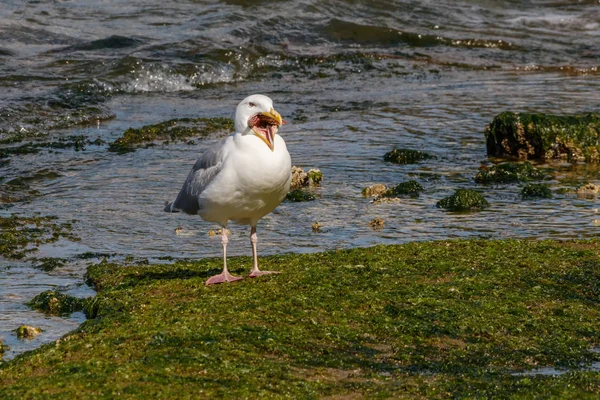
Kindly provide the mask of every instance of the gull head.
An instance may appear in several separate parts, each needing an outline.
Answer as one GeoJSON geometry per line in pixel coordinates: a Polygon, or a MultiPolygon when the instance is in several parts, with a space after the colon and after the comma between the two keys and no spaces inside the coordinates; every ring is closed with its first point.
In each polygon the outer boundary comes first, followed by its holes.
{"type": "Polygon", "coordinates": [[[268,97],[260,94],[256,94],[247,97],[239,103],[236,109],[235,122],[235,131],[244,134],[253,134],[260,138],[273,152],[274,148],[275,135],[277,134],[279,127],[285,123],[278,112],[274,110],[272,100],[268,97]]]}

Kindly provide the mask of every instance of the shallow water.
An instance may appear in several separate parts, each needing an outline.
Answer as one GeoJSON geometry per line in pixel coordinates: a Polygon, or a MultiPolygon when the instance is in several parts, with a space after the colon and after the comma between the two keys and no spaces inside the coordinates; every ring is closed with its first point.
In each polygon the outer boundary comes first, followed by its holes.
{"type": "MultiPolygon", "coordinates": [[[[480,186],[472,180],[482,162],[487,161],[483,130],[496,114],[506,110],[563,113],[599,111],[600,8],[596,1],[491,2],[487,1],[427,2],[334,1],[219,1],[157,2],[141,0],[104,2],[93,5],[56,1],[8,2],[0,11],[0,139],[22,134],[43,142],[73,134],[111,142],[128,129],[180,117],[231,117],[237,102],[250,93],[265,93],[274,99],[276,109],[290,122],[281,131],[296,166],[321,168],[325,177],[316,202],[285,203],[259,223],[259,253],[308,252],[385,243],[464,237],[584,238],[597,236],[600,226],[599,201],[561,194],[544,201],[521,201],[519,185],[480,186]],[[426,188],[420,197],[393,204],[374,204],[360,195],[362,188],[375,183],[395,184],[414,178],[426,188]],[[468,214],[445,213],[434,204],[458,188],[480,188],[492,205],[487,211],[468,214]],[[438,159],[404,167],[383,162],[383,154],[395,146],[425,150],[438,159]],[[383,218],[386,227],[376,231],[368,227],[372,218],[383,218]],[[310,225],[317,220],[324,230],[314,234],[310,225]]],[[[61,176],[29,182],[41,194],[30,201],[3,205],[0,215],[57,215],[60,221],[77,220],[73,230],[82,240],[43,246],[33,257],[67,257],[67,265],[46,273],[33,268],[33,261],[0,260],[0,336],[11,348],[6,358],[55,339],[76,326],[84,317],[48,318],[27,309],[24,303],[43,290],[55,288],[86,296],[91,292],[81,283],[86,264],[78,256],[86,252],[153,260],[161,257],[194,258],[220,255],[220,239],[206,234],[215,227],[196,218],[161,212],[164,201],[174,198],[196,157],[218,137],[212,136],[190,145],[180,143],[156,146],[121,155],[107,151],[106,145],[87,146],[86,150],[60,149],[10,157],[8,163],[0,163],[2,181],[50,168],[61,176]],[[24,323],[43,327],[44,333],[32,342],[19,342],[12,331],[24,323]]],[[[584,182],[599,183],[598,168],[591,166],[553,166],[552,188],[575,187],[584,182]]],[[[232,226],[230,255],[250,253],[247,227],[232,226]]]]}

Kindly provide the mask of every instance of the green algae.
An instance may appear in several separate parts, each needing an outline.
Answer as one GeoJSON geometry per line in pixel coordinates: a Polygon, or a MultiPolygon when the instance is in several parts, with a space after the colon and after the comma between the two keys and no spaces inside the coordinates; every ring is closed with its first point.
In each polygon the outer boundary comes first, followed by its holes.
{"type": "Polygon", "coordinates": [[[421,151],[409,149],[394,149],[384,155],[384,161],[390,162],[398,164],[410,164],[417,163],[424,160],[434,159],[436,157],[429,154],[421,151]]]}
{"type": "Polygon", "coordinates": [[[53,243],[63,238],[73,241],[80,240],[71,232],[72,228],[71,223],[57,223],[57,217],[51,216],[36,216],[28,217],[17,215],[13,215],[9,217],[4,217],[0,216],[0,255],[7,258],[22,259],[28,254],[36,250],[35,246],[49,243],[53,243]]]}
{"type": "MultiPolygon", "coordinates": [[[[598,258],[600,241],[469,240],[414,243],[302,255],[292,254],[261,258],[263,268],[281,270],[283,274],[210,287],[204,285],[205,278],[220,269],[220,258],[164,265],[128,267],[103,262],[88,269],[88,281],[97,289],[94,318],[63,338],[0,366],[0,399],[56,397],[66,399],[109,398],[117,396],[129,398],[361,398],[597,398],[600,394],[600,376],[584,367],[600,359],[600,355],[589,350],[600,346],[600,264],[598,258]],[[557,376],[514,374],[543,367],[570,369],[569,373],[557,376]]],[[[251,263],[250,257],[231,257],[230,270],[237,274],[247,271],[251,263]]]]}
{"type": "Polygon", "coordinates": [[[521,182],[533,180],[540,180],[545,178],[545,174],[528,162],[522,163],[502,163],[489,167],[482,167],[474,178],[475,182],[480,183],[506,183],[521,182]]]}
{"type": "Polygon", "coordinates": [[[312,185],[320,185],[321,182],[323,178],[323,173],[318,169],[312,169],[307,172],[308,179],[309,181],[312,185]]]}
{"type": "Polygon", "coordinates": [[[488,156],[509,157],[517,157],[521,159],[538,159],[543,160],[564,159],[572,162],[583,161],[596,163],[600,162],[600,119],[597,114],[591,113],[567,116],[551,115],[539,113],[522,113],[502,112],[485,129],[487,152],[488,156]]]}
{"type": "Polygon", "coordinates": [[[133,151],[137,147],[142,144],[150,144],[158,140],[169,141],[180,141],[187,140],[191,137],[204,136],[220,132],[228,132],[234,129],[232,120],[228,118],[215,117],[217,118],[185,118],[173,119],[156,124],[146,126],[139,128],[129,128],[123,134],[123,136],[117,139],[109,145],[109,150],[114,152],[121,153],[133,151]]]}
{"type": "Polygon", "coordinates": [[[419,197],[419,193],[424,190],[421,184],[414,180],[409,180],[401,183],[392,188],[388,189],[378,197],[385,198],[390,198],[406,196],[413,198],[419,197]]]}
{"type": "Polygon", "coordinates": [[[85,302],[85,300],[81,299],[52,290],[48,290],[37,295],[26,304],[32,309],[41,311],[49,315],[59,315],[64,316],[69,315],[74,312],[83,310],[85,302]]]}
{"type": "Polygon", "coordinates": [[[301,202],[312,201],[316,199],[316,198],[313,194],[306,190],[298,189],[294,189],[287,194],[285,198],[285,201],[296,202],[301,202]]]}
{"type": "Polygon", "coordinates": [[[552,198],[553,196],[551,190],[547,184],[529,184],[524,187],[521,191],[521,196],[524,198],[552,198]]]}
{"type": "Polygon", "coordinates": [[[20,339],[31,339],[37,336],[43,332],[44,331],[40,328],[27,325],[22,325],[17,328],[15,332],[17,337],[20,339]]]}
{"type": "Polygon", "coordinates": [[[34,267],[41,270],[48,272],[55,270],[57,268],[64,266],[67,261],[66,259],[62,258],[45,257],[40,259],[35,259],[35,263],[34,267]]]}
{"type": "Polygon", "coordinates": [[[59,137],[58,139],[51,141],[46,141],[30,142],[16,146],[0,148],[0,159],[17,155],[36,154],[45,149],[72,149],[76,151],[85,151],[89,145],[99,146],[106,144],[102,139],[98,138],[92,140],[83,135],[70,135],[65,137],[59,137]]]}
{"type": "Polygon", "coordinates": [[[489,207],[489,202],[479,193],[473,190],[467,189],[458,189],[454,194],[443,199],[436,203],[437,207],[445,209],[449,211],[462,212],[479,211],[485,208],[489,207]]]}

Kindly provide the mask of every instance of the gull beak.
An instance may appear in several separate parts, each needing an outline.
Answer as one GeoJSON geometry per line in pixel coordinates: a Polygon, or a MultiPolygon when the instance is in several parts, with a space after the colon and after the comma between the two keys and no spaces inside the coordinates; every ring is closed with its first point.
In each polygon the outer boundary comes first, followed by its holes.
{"type": "Polygon", "coordinates": [[[264,141],[271,150],[274,151],[274,141],[279,127],[285,124],[280,114],[272,108],[271,108],[269,112],[262,112],[258,114],[260,121],[265,123],[263,129],[257,129],[257,127],[252,128],[255,134],[264,141]],[[264,130],[264,132],[260,131],[264,130]]]}

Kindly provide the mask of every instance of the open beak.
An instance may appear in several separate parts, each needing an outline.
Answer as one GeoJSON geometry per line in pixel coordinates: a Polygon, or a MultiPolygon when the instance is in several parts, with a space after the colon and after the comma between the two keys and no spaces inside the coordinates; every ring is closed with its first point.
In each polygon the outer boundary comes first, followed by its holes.
{"type": "Polygon", "coordinates": [[[278,128],[285,123],[282,118],[280,114],[272,108],[271,108],[269,112],[260,112],[257,116],[260,122],[251,128],[257,136],[262,139],[273,152],[274,150],[274,144],[275,136],[278,132],[278,128]]]}

